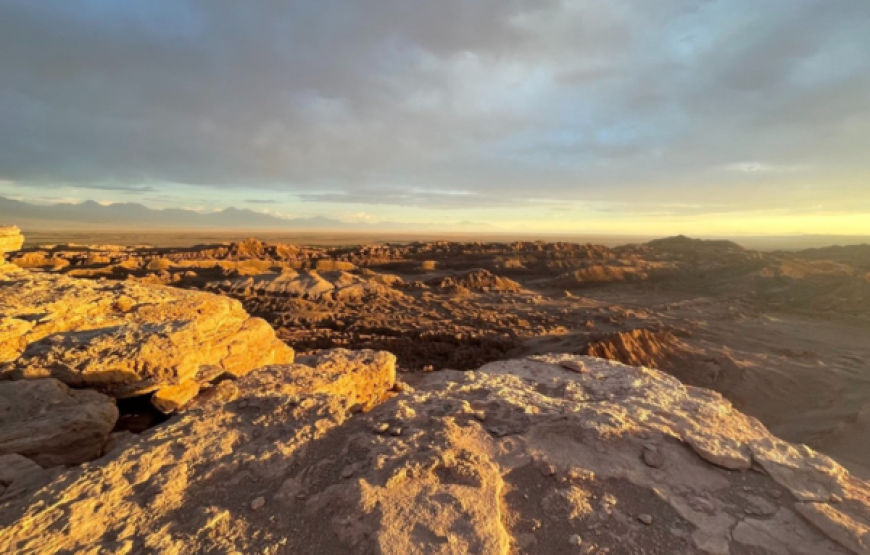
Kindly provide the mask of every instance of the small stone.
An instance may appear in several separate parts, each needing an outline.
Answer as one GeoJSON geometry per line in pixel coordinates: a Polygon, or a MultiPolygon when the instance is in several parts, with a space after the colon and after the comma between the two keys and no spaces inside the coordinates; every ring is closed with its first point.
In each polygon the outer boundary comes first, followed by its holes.
{"type": "Polygon", "coordinates": [[[638,520],[642,523],[649,526],[653,523],[654,519],[651,515],[645,513],[643,514],[638,515],[638,520]]]}
{"type": "Polygon", "coordinates": [[[355,472],[355,471],[353,467],[346,467],[341,473],[341,477],[345,479],[347,479],[353,476],[355,472]]]}
{"type": "Polygon", "coordinates": [[[645,446],[643,450],[642,456],[644,461],[646,465],[652,468],[661,468],[664,464],[664,458],[662,454],[656,449],[652,447],[645,446]]]}
{"type": "Polygon", "coordinates": [[[540,469],[542,475],[547,476],[552,476],[556,474],[556,470],[555,466],[548,464],[544,464],[540,469]]]}
{"type": "Polygon", "coordinates": [[[252,501],[250,505],[251,509],[256,511],[257,510],[261,509],[266,503],[266,501],[264,497],[261,496],[256,498],[252,501]]]}
{"type": "Polygon", "coordinates": [[[716,506],[711,500],[704,497],[696,496],[689,499],[689,505],[695,510],[699,512],[704,512],[708,514],[714,514],[716,511],[716,506]]]}
{"type": "Polygon", "coordinates": [[[390,429],[390,434],[397,437],[402,435],[402,428],[397,426],[390,429]]]}
{"type": "Polygon", "coordinates": [[[586,373],[586,368],[584,363],[580,361],[567,360],[559,363],[561,367],[567,370],[578,373],[586,373]]]}
{"type": "Polygon", "coordinates": [[[570,536],[569,541],[572,545],[576,545],[577,546],[582,545],[583,541],[582,537],[576,534],[570,536]]]}
{"type": "Polygon", "coordinates": [[[380,423],[373,426],[372,430],[376,433],[381,434],[385,433],[389,430],[390,426],[388,423],[380,423]]]}

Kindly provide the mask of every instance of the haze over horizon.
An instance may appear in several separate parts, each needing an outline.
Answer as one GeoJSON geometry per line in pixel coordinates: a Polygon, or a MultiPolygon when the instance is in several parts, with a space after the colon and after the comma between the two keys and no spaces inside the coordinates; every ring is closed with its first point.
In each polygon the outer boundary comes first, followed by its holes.
{"type": "Polygon", "coordinates": [[[444,226],[467,222],[495,230],[534,229],[543,232],[645,234],[870,234],[870,33],[870,4],[864,0],[823,0],[607,2],[558,0],[403,2],[397,0],[241,3],[228,1],[4,1],[0,10],[0,196],[38,204],[66,202],[139,203],[154,209],[183,208],[209,213],[232,206],[289,218],[324,216],[344,222],[392,222],[444,226]]]}

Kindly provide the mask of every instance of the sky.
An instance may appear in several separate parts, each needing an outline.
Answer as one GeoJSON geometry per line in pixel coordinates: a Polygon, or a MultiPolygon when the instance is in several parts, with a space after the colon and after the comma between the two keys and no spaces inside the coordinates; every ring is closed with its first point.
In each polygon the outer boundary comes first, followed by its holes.
{"type": "Polygon", "coordinates": [[[870,234],[870,0],[249,0],[0,0],[0,196],[33,202],[138,202],[153,208],[179,207],[211,211],[233,206],[289,217],[327,216],[349,222],[393,222],[512,231],[648,234],[870,234]]]}

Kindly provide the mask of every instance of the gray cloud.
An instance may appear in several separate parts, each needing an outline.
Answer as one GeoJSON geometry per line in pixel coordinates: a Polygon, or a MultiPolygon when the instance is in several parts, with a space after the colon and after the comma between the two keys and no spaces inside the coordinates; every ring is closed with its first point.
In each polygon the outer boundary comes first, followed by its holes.
{"type": "Polygon", "coordinates": [[[288,191],[306,200],[451,208],[521,205],[535,198],[599,202],[688,205],[703,211],[789,206],[797,211],[824,204],[835,209],[855,209],[855,198],[868,196],[866,149],[870,134],[870,5],[864,0],[733,0],[664,0],[657,2],[570,0],[468,0],[270,1],[265,2],[154,0],[147,2],[6,0],[0,8],[0,177],[34,188],[62,183],[101,189],[152,192],[162,183],[288,191]],[[749,172],[722,169],[759,163],[771,171],[749,172]]]}
{"type": "Polygon", "coordinates": [[[89,189],[107,191],[118,191],[129,194],[151,193],[161,191],[157,187],[144,185],[129,185],[105,183],[75,183],[75,187],[89,189]]]}

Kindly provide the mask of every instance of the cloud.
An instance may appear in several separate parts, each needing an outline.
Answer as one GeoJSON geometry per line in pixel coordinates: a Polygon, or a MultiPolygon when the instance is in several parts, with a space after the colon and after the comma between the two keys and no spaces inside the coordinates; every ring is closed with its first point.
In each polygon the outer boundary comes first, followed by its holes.
{"type": "Polygon", "coordinates": [[[757,161],[744,161],[739,163],[728,164],[721,167],[722,170],[730,172],[753,173],[780,173],[803,172],[808,172],[814,169],[812,165],[804,164],[791,164],[787,165],[779,164],[773,164],[757,161]]]}
{"type": "MultiPolygon", "coordinates": [[[[101,183],[53,181],[40,184],[47,189],[83,189],[99,191],[106,191],[119,192],[125,194],[136,194],[162,192],[162,189],[155,186],[147,185],[140,185],[116,183],[101,183]]],[[[0,186],[21,188],[29,185],[28,181],[0,181],[0,186]]]]}
{"type": "Polygon", "coordinates": [[[364,212],[347,212],[336,215],[336,217],[341,221],[348,223],[378,223],[382,221],[378,216],[364,212]]]}
{"type": "Polygon", "coordinates": [[[277,204],[277,201],[269,199],[246,199],[245,202],[251,204],[277,204]]]}
{"type": "Polygon", "coordinates": [[[127,185],[97,184],[79,183],[75,185],[78,188],[92,189],[106,191],[115,191],[122,192],[126,194],[132,194],[151,193],[160,191],[161,189],[153,186],[133,185],[127,185]]]}
{"type": "Polygon", "coordinates": [[[264,2],[156,0],[142,3],[7,0],[0,7],[0,178],[34,189],[64,185],[135,193],[172,191],[172,183],[198,185],[215,191],[288,192],[305,201],[457,209],[525,206],[534,197],[558,201],[700,207],[695,210],[830,206],[847,209],[868,196],[870,117],[870,6],[865,0],[733,0],[663,0],[656,2],[570,0],[447,0],[431,2],[399,0],[271,1],[264,2]]]}

